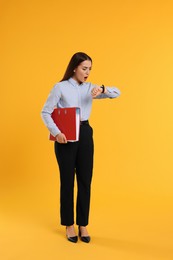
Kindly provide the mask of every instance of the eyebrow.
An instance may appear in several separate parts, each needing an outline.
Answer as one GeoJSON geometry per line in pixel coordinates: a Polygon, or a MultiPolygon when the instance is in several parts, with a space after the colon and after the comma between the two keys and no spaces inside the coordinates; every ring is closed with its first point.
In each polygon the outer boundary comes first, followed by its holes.
{"type": "Polygon", "coordinates": [[[86,67],[88,66],[83,66],[83,68],[91,68],[93,66],[86,67]]]}

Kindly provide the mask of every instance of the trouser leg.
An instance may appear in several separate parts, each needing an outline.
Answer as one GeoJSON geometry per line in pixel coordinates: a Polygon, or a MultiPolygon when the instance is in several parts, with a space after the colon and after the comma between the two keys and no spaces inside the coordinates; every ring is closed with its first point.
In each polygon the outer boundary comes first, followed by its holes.
{"type": "Polygon", "coordinates": [[[77,186],[78,186],[77,199],[77,210],[76,221],[77,225],[84,226],[88,225],[89,214],[90,202],[90,190],[92,177],[93,163],[93,156],[94,150],[93,139],[92,134],[93,136],[93,131],[91,127],[88,125],[82,125],[80,129],[80,140],[77,153],[76,166],[77,186]]]}
{"type": "Polygon", "coordinates": [[[66,144],[60,144],[57,142],[55,142],[55,153],[59,167],[60,173],[60,206],[61,224],[64,225],[69,226],[74,224],[74,184],[75,166],[76,154],[77,150],[78,142],[71,143],[69,142],[66,144]]]}

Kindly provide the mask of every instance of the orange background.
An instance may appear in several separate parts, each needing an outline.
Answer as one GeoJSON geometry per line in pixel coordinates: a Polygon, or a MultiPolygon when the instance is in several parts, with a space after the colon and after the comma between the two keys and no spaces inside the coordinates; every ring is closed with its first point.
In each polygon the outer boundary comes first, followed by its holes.
{"type": "Polygon", "coordinates": [[[0,104],[1,118],[0,192],[1,198],[0,226],[2,233],[0,240],[2,245],[1,250],[2,260],[11,259],[66,259],[72,256],[85,259],[92,257],[115,259],[172,259],[173,215],[173,166],[172,162],[173,148],[173,118],[172,113],[173,79],[172,75],[173,67],[173,2],[168,0],[162,1],[147,0],[143,1],[132,0],[116,1],[61,1],[48,0],[14,1],[0,1],[0,28],[1,38],[0,71],[1,100],[0,104]],[[96,84],[118,87],[122,93],[119,98],[111,100],[94,100],[90,123],[94,129],[95,149],[95,159],[90,221],[89,229],[92,236],[92,242],[87,249],[83,243],[79,246],[69,245],[64,238],[64,228],[59,225],[59,175],[53,149],[53,143],[48,141],[48,131],[43,124],[40,114],[43,105],[53,85],[61,79],[71,56],[78,51],[84,51],[93,58],[93,67],[89,80],[96,84]]]}

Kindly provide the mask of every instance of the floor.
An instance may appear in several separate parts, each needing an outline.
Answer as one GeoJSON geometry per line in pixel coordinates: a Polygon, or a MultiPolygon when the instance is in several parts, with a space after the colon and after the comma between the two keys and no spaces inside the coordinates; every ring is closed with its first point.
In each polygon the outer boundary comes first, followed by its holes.
{"type": "Polygon", "coordinates": [[[0,218],[1,242],[0,252],[1,260],[31,260],[40,259],[44,260],[51,259],[51,260],[58,259],[81,259],[85,260],[90,259],[96,259],[139,260],[154,260],[165,259],[163,260],[173,259],[173,245],[172,218],[168,211],[161,211],[151,208],[146,211],[146,205],[135,207],[138,205],[117,202],[116,206],[108,204],[104,205],[100,202],[91,204],[90,224],[88,229],[92,239],[90,243],[86,244],[80,241],[74,244],[67,241],[65,235],[65,228],[59,225],[58,207],[55,200],[51,202],[49,199],[43,203],[37,204],[32,197],[33,202],[27,205],[23,203],[22,199],[18,203],[16,207],[14,203],[8,208],[4,208],[3,213],[0,218]]]}

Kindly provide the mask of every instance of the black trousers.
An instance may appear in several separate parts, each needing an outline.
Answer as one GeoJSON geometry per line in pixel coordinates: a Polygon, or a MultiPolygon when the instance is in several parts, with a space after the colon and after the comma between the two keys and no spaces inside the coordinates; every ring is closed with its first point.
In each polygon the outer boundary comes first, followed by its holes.
{"type": "Polygon", "coordinates": [[[76,173],[77,187],[77,191],[76,214],[76,224],[82,226],[88,225],[89,214],[90,202],[90,190],[92,177],[93,163],[94,144],[93,143],[93,130],[89,124],[85,124],[80,126],[80,134],[79,141],[75,142],[69,142],[66,144],[61,144],[55,141],[55,153],[59,167],[60,173],[60,206],[61,224],[64,225],[69,226],[74,224],[74,178],[76,173]]]}

